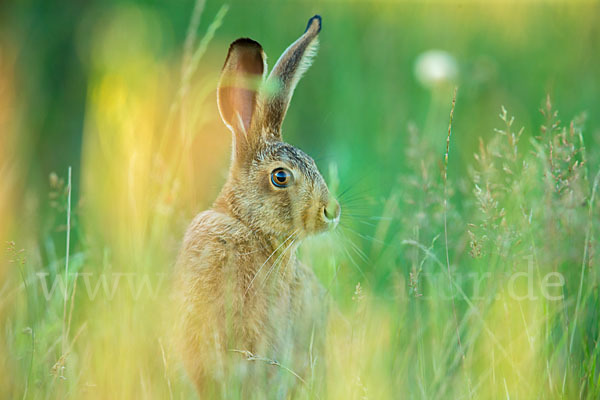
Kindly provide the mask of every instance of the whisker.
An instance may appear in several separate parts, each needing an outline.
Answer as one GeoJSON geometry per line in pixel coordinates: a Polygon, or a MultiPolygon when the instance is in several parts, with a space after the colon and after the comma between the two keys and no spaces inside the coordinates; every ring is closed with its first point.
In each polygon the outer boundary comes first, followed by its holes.
{"type": "MultiPolygon", "coordinates": [[[[298,239],[299,235],[297,235],[293,240],[293,241],[290,245],[290,249],[293,249],[293,245],[296,240],[298,239]]],[[[283,273],[285,273],[285,271],[289,265],[291,260],[291,257],[285,265],[284,268],[283,273]]],[[[294,250],[289,250],[292,251],[294,250]]],[[[281,262],[280,265],[281,267],[281,262]]]]}
{"type": "Polygon", "coordinates": [[[345,229],[354,234],[366,240],[375,242],[383,245],[387,245],[385,242],[372,236],[362,234],[355,230],[348,227],[345,227],[345,229]]]}
{"type": "MultiPolygon", "coordinates": [[[[354,218],[350,218],[353,222],[357,222],[371,227],[376,227],[377,225],[363,220],[363,219],[354,218]]],[[[344,223],[344,219],[342,219],[341,223],[340,221],[340,226],[345,227],[349,227],[349,225],[347,225],[344,223]]]]}
{"type": "Polygon", "coordinates": [[[297,237],[295,237],[283,251],[275,261],[269,269],[261,285],[261,287],[265,285],[268,280],[275,267],[283,261],[283,258],[286,252],[291,248],[295,241],[296,241],[297,237]]]}
{"type": "Polygon", "coordinates": [[[344,213],[344,216],[349,217],[354,217],[369,218],[372,216],[370,215],[364,214],[348,213],[344,213]]]}
{"type": "Polygon", "coordinates": [[[343,197],[347,195],[357,196],[358,195],[363,195],[368,193],[372,193],[372,191],[366,187],[364,186],[359,186],[355,184],[349,184],[348,186],[338,192],[337,194],[339,197],[343,197]]]}
{"type": "Polygon", "coordinates": [[[244,294],[245,297],[252,286],[256,278],[264,266],[279,249],[295,234],[299,231],[297,230],[293,232],[271,253],[265,261],[259,268],[252,279],[249,285],[244,294]]]}
{"type": "Polygon", "coordinates": [[[346,220],[359,221],[359,220],[366,221],[370,221],[374,219],[370,218],[372,217],[367,215],[351,214],[347,214],[341,217],[342,218],[346,220]]]}
{"type": "Polygon", "coordinates": [[[347,203],[354,201],[360,200],[363,201],[367,200],[371,200],[373,198],[364,195],[370,192],[366,191],[364,191],[353,193],[351,193],[346,190],[339,195],[337,195],[338,200],[347,203]]]}
{"type": "Polygon", "coordinates": [[[381,221],[393,221],[393,217],[377,216],[370,215],[352,214],[346,214],[344,215],[348,217],[359,218],[381,221]]]}
{"type": "Polygon", "coordinates": [[[345,253],[348,257],[348,258],[351,262],[356,268],[362,277],[367,281],[368,281],[367,277],[366,276],[360,267],[356,262],[352,256],[351,256],[343,242],[340,242],[345,253]]]}
{"type": "Polygon", "coordinates": [[[393,217],[377,216],[371,216],[370,218],[374,220],[383,221],[393,221],[394,218],[393,217]]]}
{"type": "Polygon", "coordinates": [[[337,199],[339,201],[341,206],[345,209],[354,210],[370,210],[374,207],[372,205],[361,203],[358,202],[363,200],[362,199],[358,199],[354,201],[347,201],[337,199]]]}
{"type": "Polygon", "coordinates": [[[368,262],[369,258],[364,252],[364,251],[357,246],[352,240],[348,238],[347,240],[351,247],[351,249],[353,249],[362,260],[364,263],[368,262]]]}
{"type": "Polygon", "coordinates": [[[375,167],[370,167],[372,168],[363,169],[361,174],[351,181],[346,183],[348,186],[347,188],[342,191],[346,193],[349,189],[355,188],[367,178],[371,176],[371,172],[374,168],[375,167]]]}
{"type": "Polygon", "coordinates": [[[342,190],[335,194],[336,198],[341,202],[345,202],[347,203],[351,201],[359,200],[364,202],[373,200],[372,193],[373,195],[373,190],[372,190],[350,186],[342,190]]]}
{"type": "Polygon", "coordinates": [[[337,195],[338,199],[342,199],[352,188],[352,186],[349,186],[337,195]]]}
{"type": "MultiPolygon", "coordinates": [[[[342,264],[338,262],[334,273],[333,277],[328,285],[327,284],[326,291],[326,295],[329,294],[330,294],[330,290],[334,282],[336,281],[338,273],[340,269],[341,265],[342,264]]],[[[334,237],[335,235],[338,239],[342,239],[341,235],[338,231],[334,231],[334,237]]]]}

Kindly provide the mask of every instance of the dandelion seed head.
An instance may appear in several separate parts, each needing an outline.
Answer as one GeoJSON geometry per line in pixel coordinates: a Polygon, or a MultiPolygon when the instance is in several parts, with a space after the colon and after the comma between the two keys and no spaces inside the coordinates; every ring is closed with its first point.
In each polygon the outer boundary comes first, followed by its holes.
{"type": "Polygon", "coordinates": [[[415,62],[414,72],[416,77],[420,84],[427,88],[432,88],[445,83],[453,82],[456,78],[458,74],[458,68],[457,63],[454,57],[446,51],[438,50],[429,50],[419,55],[415,62]]]}

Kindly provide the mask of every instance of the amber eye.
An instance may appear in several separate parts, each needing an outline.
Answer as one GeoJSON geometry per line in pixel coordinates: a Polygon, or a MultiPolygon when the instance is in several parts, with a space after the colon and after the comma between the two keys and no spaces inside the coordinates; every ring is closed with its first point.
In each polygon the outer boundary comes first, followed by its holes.
{"type": "Polygon", "coordinates": [[[271,181],[273,185],[279,188],[285,188],[291,183],[292,179],[292,175],[290,171],[283,168],[279,168],[274,170],[271,174],[271,181]]]}

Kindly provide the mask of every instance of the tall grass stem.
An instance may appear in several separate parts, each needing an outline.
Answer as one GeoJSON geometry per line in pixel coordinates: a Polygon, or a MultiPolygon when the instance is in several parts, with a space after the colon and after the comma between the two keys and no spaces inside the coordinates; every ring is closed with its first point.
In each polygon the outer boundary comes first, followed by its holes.
{"type": "Polygon", "coordinates": [[[67,336],[66,316],[67,312],[68,290],[69,258],[70,248],[70,238],[71,216],[71,205],[72,183],[72,169],[69,165],[68,172],[67,197],[67,211],[66,238],[65,272],[65,278],[64,276],[65,283],[64,287],[63,320],[63,337],[62,346],[63,354],[65,353],[67,340],[66,334],[67,336]]]}

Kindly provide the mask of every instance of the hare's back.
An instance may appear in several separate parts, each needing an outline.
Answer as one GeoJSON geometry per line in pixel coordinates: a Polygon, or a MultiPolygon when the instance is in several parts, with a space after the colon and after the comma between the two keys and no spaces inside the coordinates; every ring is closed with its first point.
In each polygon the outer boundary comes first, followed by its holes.
{"type": "Polygon", "coordinates": [[[235,308],[240,308],[242,299],[238,275],[242,260],[239,255],[239,249],[248,246],[248,235],[235,219],[213,210],[208,210],[197,215],[187,229],[177,264],[177,274],[178,296],[181,302],[184,331],[195,332],[193,336],[202,335],[201,331],[208,327],[217,327],[222,320],[228,307],[224,300],[229,298],[235,308]]]}
{"type": "Polygon", "coordinates": [[[225,214],[212,210],[207,210],[197,215],[188,228],[185,235],[178,262],[179,267],[189,271],[199,272],[206,269],[218,269],[234,259],[239,249],[243,249],[251,246],[252,234],[245,226],[235,219],[225,214]]]}

